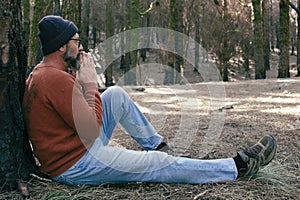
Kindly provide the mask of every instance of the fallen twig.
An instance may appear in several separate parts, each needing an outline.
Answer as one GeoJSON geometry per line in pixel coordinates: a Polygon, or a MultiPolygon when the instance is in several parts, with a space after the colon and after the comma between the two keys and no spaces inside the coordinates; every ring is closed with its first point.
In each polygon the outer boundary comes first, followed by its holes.
{"type": "Polygon", "coordinates": [[[208,190],[205,191],[197,195],[193,198],[193,200],[197,200],[201,197],[202,197],[208,193],[208,190]]]}

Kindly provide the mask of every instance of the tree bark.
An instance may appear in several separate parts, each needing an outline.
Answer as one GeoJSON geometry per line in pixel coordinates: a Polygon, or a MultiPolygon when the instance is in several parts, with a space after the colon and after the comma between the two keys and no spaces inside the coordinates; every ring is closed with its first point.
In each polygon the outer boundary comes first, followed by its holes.
{"type": "Polygon", "coordinates": [[[25,39],[25,44],[27,45],[29,44],[30,28],[30,0],[24,0],[22,1],[23,9],[23,23],[25,39]]]}
{"type": "Polygon", "coordinates": [[[262,1],[263,5],[263,23],[263,27],[264,45],[264,58],[265,68],[266,70],[270,70],[270,0],[264,0],[262,1]]]}
{"type": "MultiPolygon", "coordinates": [[[[128,38],[128,34],[126,34],[126,38],[122,38],[125,40],[123,40],[125,48],[124,49],[125,53],[124,58],[122,64],[123,62],[124,80],[124,84],[126,85],[130,85],[131,75],[130,77],[131,56],[129,51],[130,49],[130,39],[128,38]]],[[[125,9],[125,28],[126,32],[127,30],[131,29],[131,11],[132,9],[131,0],[126,0],[125,9]]]]}
{"type": "MultiPolygon", "coordinates": [[[[136,77],[136,69],[138,62],[137,57],[138,51],[136,48],[138,47],[138,39],[137,37],[133,37],[130,42],[131,42],[130,46],[137,50],[130,51],[131,64],[130,66],[131,72],[130,70],[131,77],[129,83],[131,85],[135,85],[137,84],[136,77]]],[[[131,20],[131,29],[135,29],[139,27],[139,21],[140,15],[138,11],[139,11],[139,0],[133,0],[131,1],[132,5],[132,8],[131,13],[132,11],[131,20]]]]}
{"type": "MultiPolygon", "coordinates": [[[[227,48],[228,50],[228,35],[225,31],[225,33],[223,37],[223,42],[222,40],[223,45],[222,52],[223,58],[221,58],[222,72],[223,81],[229,81],[228,71],[228,67],[229,63],[228,62],[230,58],[230,52],[228,56],[227,48]]],[[[227,27],[223,30],[226,31],[227,29],[228,17],[228,9],[227,0],[224,0],[223,16],[224,20],[224,27],[227,27]]]]}
{"type": "Polygon", "coordinates": [[[254,42],[253,40],[254,46],[254,51],[255,71],[255,79],[265,79],[266,77],[266,70],[264,60],[264,48],[263,43],[264,45],[263,34],[263,24],[261,2],[261,0],[252,0],[253,9],[254,13],[254,21],[253,19],[254,27],[254,42]]]}
{"type": "MultiPolygon", "coordinates": [[[[107,44],[109,45],[105,46],[105,59],[106,63],[105,74],[105,86],[108,87],[113,85],[113,81],[112,76],[113,72],[112,69],[112,64],[107,62],[110,62],[112,59],[112,53],[113,55],[112,46],[114,44],[107,44]]],[[[113,23],[112,4],[112,0],[107,0],[106,3],[106,39],[113,36],[114,33],[113,28],[113,23]]]]}
{"type": "Polygon", "coordinates": [[[294,9],[297,13],[297,24],[298,22],[297,30],[298,28],[297,33],[296,45],[297,51],[297,71],[296,77],[299,77],[300,75],[300,53],[299,54],[298,52],[300,52],[300,26],[299,27],[300,23],[300,0],[297,0],[297,6],[298,4],[297,8],[292,2],[289,2],[289,4],[293,10],[294,9]]]}
{"type": "MultiPolygon", "coordinates": [[[[137,84],[136,77],[137,55],[137,50],[130,51],[128,50],[137,47],[138,43],[138,38],[133,36],[129,36],[126,40],[126,44],[125,65],[125,69],[124,73],[125,81],[124,81],[126,85],[135,85],[137,84]]],[[[126,20],[127,18],[126,25],[126,30],[134,29],[139,27],[139,12],[138,14],[139,8],[139,0],[127,0],[126,5],[126,20]]]]}
{"type": "MultiPolygon", "coordinates": [[[[175,59],[175,53],[174,55],[175,49],[175,40],[176,36],[174,31],[167,36],[168,38],[168,42],[173,48],[174,49],[173,52],[167,52],[167,66],[168,66],[165,71],[165,75],[164,82],[165,85],[174,84],[174,77],[175,59]]],[[[171,30],[175,30],[175,25],[176,21],[175,15],[177,14],[175,11],[176,1],[174,0],[170,0],[170,6],[169,11],[170,9],[169,17],[169,21],[168,28],[171,30]]]]}
{"type": "Polygon", "coordinates": [[[289,42],[290,38],[289,33],[289,0],[280,0],[280,18],[279,23],[280,21],[279,34],[279,40],[280,56],[279,61],[278,78],[285,78],[290,77],[289,66],[289,42]]]}
{"type": "Polygon", "coordinates": [[[60,0],[55,0],[53,1],[54,5],[54,10],[53,11],[54,15],[58,15],[61,16],[62,15],[62,11],[60,3],[60,0]]]}
{"type": "MultiPolygon", "coordinates": [[[[0,181],[1,189],[11,190],[23,185],[22,180],[30,180],[29,174],[33,172],[33,166],[31,162],[33,159],[32,154],[25,154],[31,151],[26,133],[25,131],[21,106],[22,99],[24,91],[27,59],[25,40],[23,33],[21,13],[21,0],[1,0],[0,5],[0,41],[1,45],[0,54],[0,107],[0,147],[1,151],[0,158],[0,181]]],[[[29,194],[28,189],[25,187],[22,194],[28,196],[29,194]]]]}
{"type": "MultiPolygon", "coordinates": [[[[300,76],[300,13],[297,12],[298,15],[297,16],[298,27],[297,40],[297,75],[295,76],[300,76]]],[[[298,5],[298,11],[300,11],[300,0],[297,1],[298,5]]]]}
{"type": "Polygon", "coordinates": [[[81,28],[82,32],[81,32],[80,36],[82,39],[82,44],[85,51],[89,51],[89,27],[90,23],[89,19],[90,7],[90,0],[82,0],[82,5],[81,20],[81,28]]]}
{"type": "MultiPolygon", "coordinates": [[[[182,56],[183,56],[184,52],[184,46],[183,42],[184,42],[182,37],[175,37],[175,53],[176,51],[174,67],[175,79],[175,84],[177,84],[181,81],[183,74],[181,74],[181,72],[184,67],[184,60],[182,56]]],[[[175,24],[174,30],[177,32],[182,33],[184,32],[183,17],[183,8],[184,4],[182,0],[176,0],[175,5],[175,13],[174,17],[175,17],[175,24]]]]}
{"type": "Polygon", "coordinates": [[[31,11],[30,16],[31,14],[32,18],[30,22],[30,32],[28,48],[28,66],[32,68],[38,63],[42,60],[43,56],[39,43],[38,32],[38,23],[40,19],[46,15],[53,14],[54,10],[53,9],[53,3],[52,1],[34,0],[31,3],[31,11]]]}
{"type": "Polygon", "coordinates": [[[34,3],[33,13],[32,16],[33,16],[30,24],[30,28],[29,47],[28,66],[33,68],[41,58],[39,58],[39,48],[38,29],[38,23],[41,17],[42,9],[42,5],[41,0],[35,0],[34,3]]]}
{"type": "Polygon", "coordinates": [[[200,19],[201,18],[197,17],[195,19],[195,39],[196,43],[195,50],[195,54],[194,71],[200,72],[199,71],[200,63],[200,58],[199,60],[200,54],[200,41],[201,43],[200,38],[201,40],[200,35],[200,19]]]}
{"type": "MultiPolygon", "coordinates": [[[[81,20],[81,0],[63,0],[62,2],[61,13],[60,15],[65,18],[75,23],[79,30],[81,30],[80,24],[81,20]]],[[[88,17],[89,17],[90,6],[91,5],[87,4],[88,7],[87,10],[89,13],[87,13],[88,17]]],[[[86,13],[85,14],[86,16],[86,13]]]]}

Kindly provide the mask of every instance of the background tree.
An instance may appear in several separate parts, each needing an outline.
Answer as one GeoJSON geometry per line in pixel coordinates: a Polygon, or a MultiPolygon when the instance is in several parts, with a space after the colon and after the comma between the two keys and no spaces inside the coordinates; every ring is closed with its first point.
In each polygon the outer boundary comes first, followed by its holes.
{"type": "Polygon", "coordinates": [[[241,12],[244,14],[239,15],[238,19],[239,33],[237,37],[241,38],[239,45],[240,47],[240,52],[239,52],[243,61],[241,70],[244,72],[245,79],[251,79],[250,63],[253,59],[253,42],[252,44],[253,39],[253,35],[254,33],[252,23],[253,23],[252,18],[252,8],[251,3],[246,3],[241,5],[243,7],[243,11],[241,12]]]}
{"type": "Polygon", "coordinates": [[[173,46],[174,51],[172,52],[168,52],[168,68],[166,68],[165,74],[166,74],[164,82],[166,84],[170,84],[179,83],[181,79],[181,71],[183,67],[184,62],[183,61],[182,55],[184,54],[184,46],[183,42],[182,37],[178,37],[177,33],[183,33],[184,31],[183,20],[183,13],[184,9],[183,6],[183,1],[181,0],[171,0],[170,2],[169,23],[168,28],[175,31],[175,32],[170,33],[170,35],[168,35],[168,41],[171,46],[173,46]]]}
{"type": "MultiPolygon", "coordinates": [[[[175,74],[175,79],[174,83],[177,84],[181,82],[182,77],[181,73],[184,67],[184,61],[182,55],[184,55],[184,42],[182,39],[182,37],[175,37],[175,53],[176,51],[175,58],[174,68],[175,74]]],[[[179,33],[184,33],[185,28],[183,23],[184,13],[184,4],[183,0],[176,0],[175,3],[174,18],[175,22],[173,31],[174,30],[179,33]]]]}
{"type": "Polygon", "coordinates": [[[30,30],[28,56],[28,66],[32,68],[33,67],[42,59],[42,52],[41,52],[39,40],[38,35],[38,23],[40,19],[46,15],[53,14],[54,10],[53,9],[53,1],[35,0],[31,1],[31,13],[32,19],[30,19],[30,30]]]}
{"type": "Polygon", "coordinates": [[[262,9],[261,4],[262,6],[262,1],[260,0],[252,0],[253,9],[254,15],[253,24],[254,22],[254,36],[253,40],[254,46],[254,52],[255,72],[255,79],[265,79],[266,77],[266,71],[264,59],[264,53],[263,26],[262,9]]]}
{"type": "MultiPolygon", "coordinates": [[[[165,69],[165,73],[164,84],[173,84],[174,82],[175,56],[174,52],[175,52],[175,36],[174,32],[172,32],[167,36],[168,38],[168,42],[171,47],[173,47],[174,51],[172,52],[168,52],[167,55],[167,66],[169,66],[165,69]]],[[[177,13],[175,12],[176,0],[170,0],[169,17],[169,21],[168,28],[172,30],[174,30],[176,21],[175,23],[177,13]]]]}
{"type": "MultiPolygon", "coordinates": [[[[127,85],[132,85],[131,81],[135,81],[136,75],[135,77],[135,72],[133,75],[133,72],[130,72],[131,68],[131,55],[129,51],[130,47],[130,38],[124,38],[124,42],[126,45],[124,59],[124,66],[123,64],[124,70],[124,84],[127,85]]],[[[131,0],[126,0],[125,15],[126,16],[125,21],[125,30],[127,30],[131,29],[131,21],[132,15],[131,10],[132,12],[132,7],[131,0]]]]}
{"type": "MultiPolygon", "coordinates": [[[[195,43],[196,41],[198,45],[195,46],[195,58],[194,67],[194,71],[199,71],[200,63],[200,45],[201,39],[200,30],[201,24],[200,17],[200,13],[196,13],[195,10],[197,9],[189,9],[189,13],[191,13],[189,19],[192,20],[191,18],[193,15],[194,19],[194,23],[195,31],[194,29],[195,35],[195,43]]],[[[189,8],[193,8],[194,5],[194,1],[192,1],[192,7],[189,8]]],[[[205,7],[205,3],[202,3],[201,6],[205,7]]]]}
{"type": "MultiPolygon", "coordinates": [[[[81,30],[81,9],[82,1],[80,0],[63,0],[57,2],[61,2],[61,9],[62,11],[61,16],[75,23],[79,30],[81,30]]],[[[86,8],[89,9],[89,8],[90,7],[86,8]]],[[[88,4],[87,5],[88,7],[88,4]]]]}
{"type": "Polygon", "coordinates": [[[290,4],[291,8],[295,10],[297,14],[297,25],[298,23],[297,32],[296,44],[297,54],[297,72],[296,76],[299,77],[300,75],[300,53],[297,52],[300,52],[300,25],[299,27],[300,21],[300,0],[297,0],[297,6],[298,4],[297,8],[291,1],[290,4]]]}
{"type": "Polygon", "coordinates": [[[89,51],[89,35],[90,17],[90,0],[82,0],[82,4],[81,21],[81,29],[80,36],[82,40],[82,44],[84,48],[85,51],[89,51]]]}
{"type": "MultiPolygon", "coordinates": [[[[113,85],[113,81],[112,74],[113,76],[112,68],[112,64],[108,63],[108,61],[111,61],[113,52],[112,49],[112,45],[108,45],[106,46],[105,47],[105,58],[106,62],[105,62],[107,67],[105,71],[105,86],[108,87],[113,85]]],[[[114,35],[113,20],[113,13],[112,4],[112,0],[107,0],[106,3],[106,38],[112,37],[114,35]]]]}
{"type": "MultiPolygon", "coordinates": [[[[124,81],[126,85],[137,85],[136,78],[137,55],[138,51],[136,50],[130,51],[130,49],[136,47],[138,43],[138,38],[133,35],[128,36],[130,37],[125,38],[126,40],[126,46],[127,48],[125,56],[125,76],[124,74],[125,81],[124,81]]],[[[139,0],[127,0],[126,11],[126,30],[129,30],[134,29],[139,27],[139,19],[140,15],[139,14],[139,0]]]]}
{"type": "Polygon", "coordinates": [[[297,16],[297,22],[298,26],[297,33],[297,44],[296,42],[297,46],[297,75],[295,76],[300,76],[300,52],[299,54],[300,50],[300,25],[299,27],[300,23],[300,0],[297,0],[298,7],[296,8],[298,8],[297,11],[298,9],[297,16]]]}
{"type": "Polygon", "coordinates": [[[230,65],[229,62],[230,58],[235,54],[235,48],[239,39],[235,38],[238,31],[236,24],[234,20],[234,16],[235,12],[229,12],[229,8],[235,3],[227,0],[222,1],[214,1],[215,5],[214,13],[213,11],[208,14],[209,19],[205,19],[206,25],[204,26],[205,32],[202,32],[203,35],[210,34],[207,36],[203,36],[204,40],[204,48],[208,48],[211,47],[211,51],[217,56],[217,64],[219,68],[221,76],[223,81],[229,81],[228,70],[230,65]],[[215,12],[219,13],[215,18],[215,12]]]}
{"type": "Polygon", "coordinates": [[[278,70],[278,78],[285,78],[290,77],[289,66],[289,43],[290,45],[289,26],[290,22],[289,15],[289,0],[280,0],[280,24],[279,29],[280,39],[279,43],[280,53],[279,65],[278,70]]]}
{"type": "Polygon", "coordinates": [[[262,7],[263,13],[262,11],[263,17],[263,32],[264,44],[264,66],[266,70],[270,70],[270,0],[263,0],[262,3],[262,7]]]}
{"type": "Polygon", "coordinates": [[[229,47],[230,44],[228,40],[228,35],[230,32],[230,30],[228,30],[228,23],[230,19],[229,20],[228,11],[228,7],[227,0],[224,0],[223,2],[223,6],[220,12],[221,14],[220,13],[222,23],[223,31],[221,32],[222,38],[219,49],[217,52],[217,54],[220,60],[220,66],[221,74],[223,78],[223,81],[227,81],[229,80],[228,75],[228,62],[230,58],[230,49],[229,51],[230,45],[229,47]]]}
{"type": "Polygon", "coordinates": [[[270,36],[271,49],[273,52],[277,51],[278,48],[279,50],[279,39],[278,41],[279,33],[279,1],[281,0],[271,0],[270,7],[270,24],[271,38],[270,36]]]}
{"type": "Polygon", "coordinates": [[[290,38],[290,45],[289,43],[290,49],[290,55],[296,55],[296,51],[297,35],[297,17],[295,12],[289,12],[290,24],[289,28],[290,30],[289,36],[290,38]]]}
{"type": "Polygon", "coordinates": [[[30,0],[24,0],[22,1],[23,11],[23,25],[25,41],[26,46],[28,46],[29,42],[30,30],[30,0]]]}

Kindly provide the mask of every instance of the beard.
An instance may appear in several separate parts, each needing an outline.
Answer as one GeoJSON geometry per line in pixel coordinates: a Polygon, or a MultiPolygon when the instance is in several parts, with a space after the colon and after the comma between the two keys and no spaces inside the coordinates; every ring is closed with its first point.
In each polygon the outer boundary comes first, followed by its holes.
{"type": "Polygon", "coordinates": [[[63,56],[63,58],[66,63],[68,63],[69,67],[71,67],[71,68],[76,70],[76,71],[80,69],[80,64],[79,59],[80,53],[78,53],[76,57],[73,56],[70,50],[69,45],[67,45],[67,49],[63,56]]]}

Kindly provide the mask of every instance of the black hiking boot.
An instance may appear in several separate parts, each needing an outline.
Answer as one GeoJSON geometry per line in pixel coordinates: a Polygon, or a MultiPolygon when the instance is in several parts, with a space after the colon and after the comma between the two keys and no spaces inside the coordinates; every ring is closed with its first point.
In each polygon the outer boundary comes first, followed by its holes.
{"type": "Polygon", "coordinates": [[[160,151],[168,153],[168,152],[170,149],[170,148],[167,143],[163,142],[161,143],[156,147],[155,151],[160,151]]]}
{"type": "Polygon", "coordinates": [[[239,172],[239,177],[249,177],[255,175],[260,168],[269,164],[275,156],[277,144],[275,139],[274,137],[270,135],[265,135],[267,136],[262,137],[255,145],[242,151],[239,151],[238,154],[242,160],[246,163],[246,167],[244,168],[240,168],[238,174],[239,172]]]}

